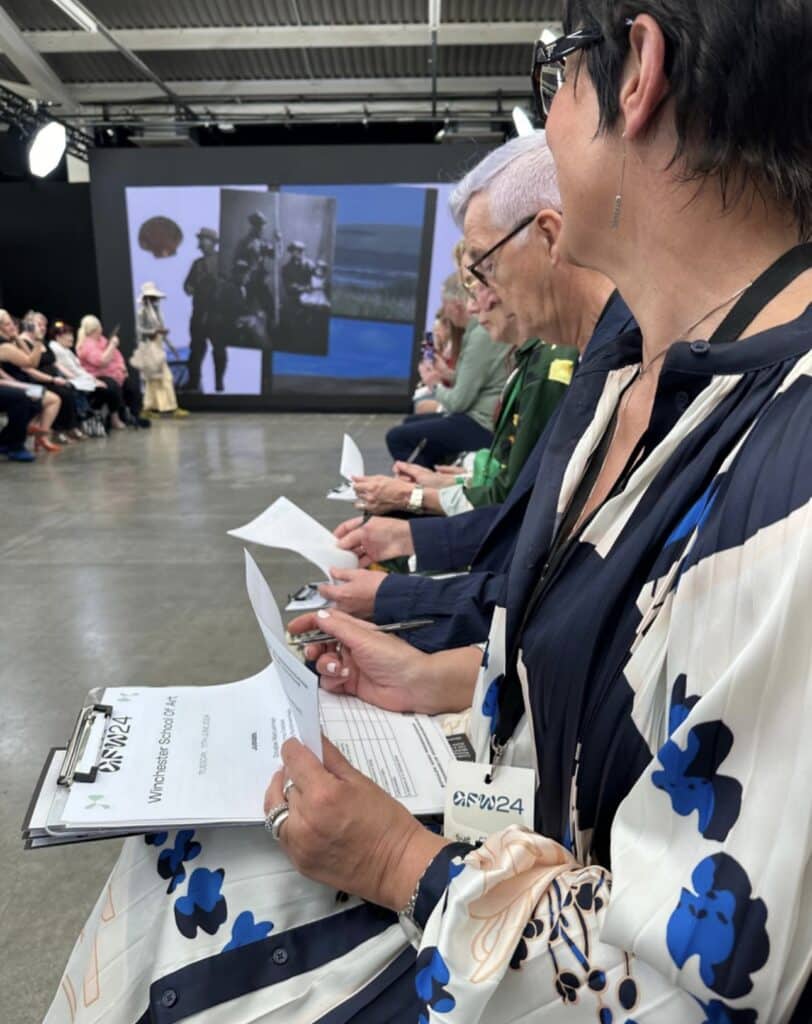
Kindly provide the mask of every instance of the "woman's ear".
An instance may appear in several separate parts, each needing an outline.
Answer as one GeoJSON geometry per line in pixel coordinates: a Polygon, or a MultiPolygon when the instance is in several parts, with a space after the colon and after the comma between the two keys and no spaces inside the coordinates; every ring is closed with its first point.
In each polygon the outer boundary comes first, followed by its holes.
{"type": "Polygon", "coordinates": [[[645,14],[637,17],[629,31],[630,49],[619,97],[619,104],[625,127],[625,138],[633,140],[642,136],[651,126],[656,113],[668,94],[670,86],[665,70],[666,42],[662,30],[654,18],[645,14]]]}

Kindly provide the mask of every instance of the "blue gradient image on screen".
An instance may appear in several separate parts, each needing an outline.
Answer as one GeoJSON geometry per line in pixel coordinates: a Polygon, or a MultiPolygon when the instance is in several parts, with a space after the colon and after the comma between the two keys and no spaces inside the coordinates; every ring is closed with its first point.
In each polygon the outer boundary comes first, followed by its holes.
{"type": "Polygon", "coordinates": [[[331,269],[332,317],[413,323],[417,312],[422,237],[426,200],[425,190],[404,188],[398,185],[323,185],[305,186],[291,185],[281,187],[281,192],[332,197],[336,200],[336,236],[334,265],[331,269]]]}
{"type": "Polygon", "coordinates": [[[312,378],[327,378],[373,382],[385,391],[399,392],[403,390],[403,383],[410,375],[414,329],[412,324],[389,323],[347,319],[333,317],[330,322],[328,355],[324,357],[275,352],[273,358],[274,390],[286,390],[279,378],[285,377],[308,378],[311,388],[316,383],[312,378]]]}

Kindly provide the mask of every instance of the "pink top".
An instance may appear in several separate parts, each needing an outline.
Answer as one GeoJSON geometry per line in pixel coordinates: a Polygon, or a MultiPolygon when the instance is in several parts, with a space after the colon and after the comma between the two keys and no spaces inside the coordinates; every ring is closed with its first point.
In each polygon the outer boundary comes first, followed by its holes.
{"type": "Polygon", "coordinates": [[[97,377],[102,376],[107,376],[113,379],[117,384],[122,384],[127,377],[128,373],[126,363],[119,349],[115,348],[106,363],[101,360],[109,343],[106,337],[100,335],[96,337],[86,337],[81,346],[81,350],[77,353],[82,367],[89,373],[97,377]]]}

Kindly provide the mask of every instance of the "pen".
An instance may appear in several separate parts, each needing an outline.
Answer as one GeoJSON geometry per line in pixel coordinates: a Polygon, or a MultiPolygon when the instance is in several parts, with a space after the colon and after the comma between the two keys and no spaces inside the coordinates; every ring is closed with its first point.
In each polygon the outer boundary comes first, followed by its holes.
{"type": "Polygon", "coordinates": [[[425,436],[418,443],[414,449],[405,461],[410,464],[412,464],[419,457],[426,445],[428,440],[425,436]]]}
{"type": "MultiPolygon", "coordinates": [[[[434,624],[435,620],[430,618],[402,621],[375,627],[375,631],[383,633],[397,632],[415,629],[434,624]]],[[[290,641],[291,645],[299,647],[313,643],[336,642],[336,637],[319,630],[315,630],[293,637],[290,641]]]]}

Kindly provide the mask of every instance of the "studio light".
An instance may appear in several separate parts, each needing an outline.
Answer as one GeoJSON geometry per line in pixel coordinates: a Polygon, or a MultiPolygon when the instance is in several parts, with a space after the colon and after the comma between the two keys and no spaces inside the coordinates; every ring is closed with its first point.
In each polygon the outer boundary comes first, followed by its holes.
{"type": "Polygon", "coordinates": [[[96,32],[98,27],[96,22],[83,5],[75,0],[53,0],[51,1],[76,23],[82,29],[89,32],[96,32]]]}
{"type": "Polygon", "coordinates": [[[50,121],[38,129],[31,142],[28,152],[29,171],[34,175],[43,178],[49,175],[58,165],[66,151],[67,135],[65,126],[55,121],[50,121]]]}
{"type": "Polygon", "coordinates": [[[525,136],[534,135],[535,129],[526,111],[521,106],[515,106],[512,111],[512,117],[518,136],[525,136]]]}

